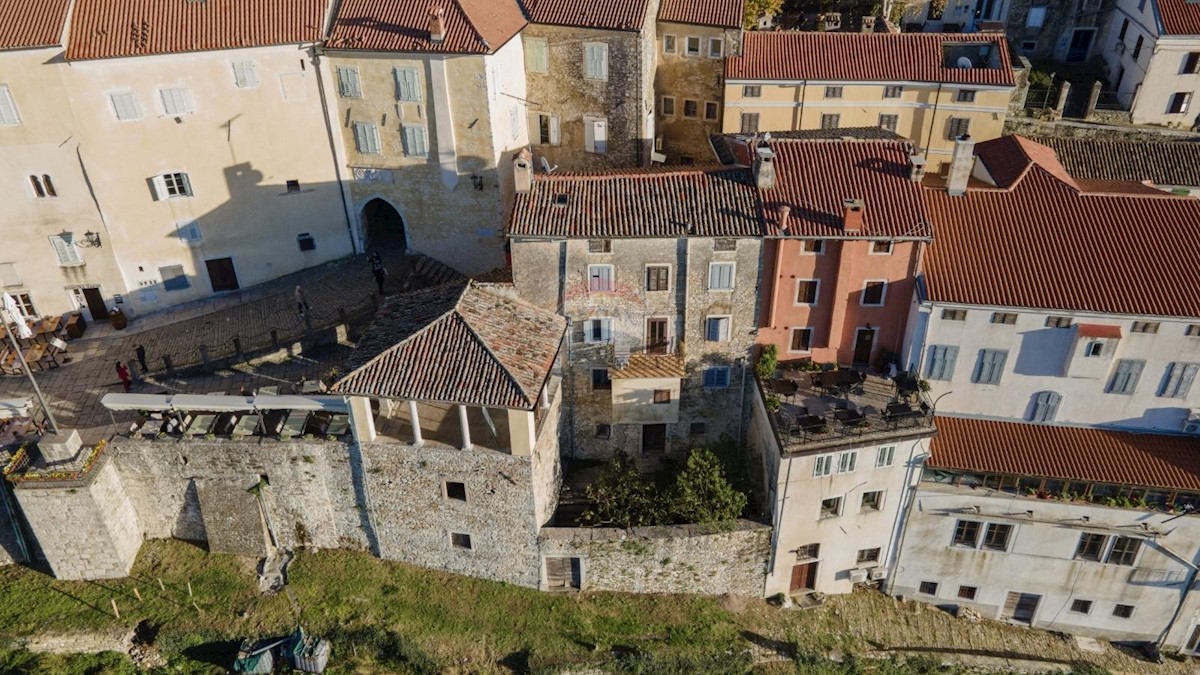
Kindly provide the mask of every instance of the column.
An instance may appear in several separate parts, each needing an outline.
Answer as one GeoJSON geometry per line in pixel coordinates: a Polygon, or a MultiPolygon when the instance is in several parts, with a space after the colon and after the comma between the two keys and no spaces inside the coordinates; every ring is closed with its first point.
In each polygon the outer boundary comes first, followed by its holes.
{"type": "Polygon", "coordinates": [[[459,412],[459,417],[462,434],[462,449],[469,450],[472,446],[470,435],[468,418],[467,413],[467,407],[461,404],[458,406],[459,412]]]}
{"type": "Polygon", "coordinates": [[[370,400],[368,397],[356,396],[347,397],[351,416],[351,426],[357,443],[368,443],[376,440],[376,433],[370,400]]]}
{"type": "Polygon", "coordinates": [[[410,416],[410,420],[413,428],[413,445],[421,445],[423,441],[418,413],[418,407],[416,401],[408,400],[408,408],[410,416]]]}

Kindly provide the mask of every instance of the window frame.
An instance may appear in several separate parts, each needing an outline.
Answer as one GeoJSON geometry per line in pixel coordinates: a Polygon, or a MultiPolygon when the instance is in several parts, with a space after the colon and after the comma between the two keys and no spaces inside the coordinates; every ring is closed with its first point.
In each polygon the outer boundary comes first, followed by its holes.
{"type": "Polygon", "coordinates": [[[1105,550],[1108,544],[1108,536],[1103,534],[1090,532],[1082,532],[1079,539],[1074,553],[1071,559],[1095,562],[1101,562],[1104,558],[1105,550]]]}
{"type": "Polygon", "coordinates": [[[1015,526],[1009,523],[1002,523],[988,522],[981,538],[979,546],[981,550],[988,550],[992,551],[1005,552],[1009,551],[1014,534],[1016,530],[1015,526]],[[1001,531],[1004,533],[1001,545],[997,546],[994,540],[994,532],[1001,531]]]}
{"type": "Polygon", "coordinates": [[[714,37],[710,36],[707,40],[707,58],[717,59],[724,58],[724,39],[721,37],[714,37]],[[714,45],[716,45],[716,49],[714,51],[714,45]]]}
{"type": "Polygon", "coordinates": [[[669,404],[672,402],[671,389],[654,389],[652,396],[652,404],[659,405],[669,404]]]}
{"type": "Polygon", "coordinates": [[[827,477],[832,475],[833,460],[834,454],[827,454],[814,457],[813,478],[827,477]]]}
{"type": "Polygon", "coordinates": [[[401,139],[403,152],[406,157],[417,159],[427,159],[431,154],[429,140],[428,127],[423,124],[416,124],[402,123],[401,128],[401,139]],[[418,139],[421,147],[412,147],[418,139]],[[412,138],[410,142],[410,131],[412,138]]]}
{"type": "Polygon", "coordinates": [[[857,467],[857,450],[850,450],[837,453],[837,464],[834,471],[839,475],[843,474],[854,473],[857,467]]]}
{"type": "Polygon", "coordinates": [[[822,113],[820,117],[820,129],[825,130],[840,129],[840,113],[822,113]]]}
{"type": "Polygon", "coordinates": [[[1093,600],[1089,600],[1076,598],[1073,599],[1069,609],[1071,613],[1090,615],[1094,604],[1093,600]]]}
{"type": "Polygon", "coordinates": [[[728,388],[731,383],[731,368],[727,366],[707,366],[701,371],[702,385],[703,389],[721,389],[728,388]],[[709,373],[717,373],[719,372],[724,373],[723,379],[723,383],[709,383],[709,373]]]}
{"type": "Polygon", "coordinates": [[[731,292],[735,290],[736,286],[736,275],[737,267],[736,262],[728,261],[715,261],[709,263],[707,283],[707,290],[711,292],[731,292]],[[713,270],[717,267],[727,267],[729,268],[729,283],[728,287],[716,287],[712,284],[714,279],[713,270]]]}
{"type": "Polygon", "coordinates": [[[1189,110],[1192,97],[1192,92],[1174,92],[1168,99],[1166,114],[1175,115],[1180,115],[1187,114],[1189,110]]]}
{"type": "Polygon", "coordinates": [[[190,115],[194,113],[194,106],[187,87],[177,86],[170,87],[158,87],[159,97],[164,116],[172,117],[190,115]],[[172,108],[182,104],[182,109],[173,112],[172,108]]]}
{"type": "Polygon", "coordinates": [[[615,266],[610,263],[589,263],[586,270],[587,276],[587,287],[589,293],[610,293],[614,291],[616,286],[615,273],[615,266]],[[598,275],[593,273],[594,270],[598,271],[606,268],[608,271],[606,283],[596,283],[604,275],[598,275]]]}
{"type": "Polygon", "coordinates": [[[474,551],[472,538],[469,533],[455,532],[450,532],[450,542],[452,550],[470,551],[474,551]]]}
{"type": "Polygon", "coordinates": [[[947,140],[955,140],[964,135],[970,135],[970,125],[971,119],[967,117],[951,117],[947,119],[947,140]]]}
{"type": "Polygon", "coordinates": [[[373,122],[360,121],[356,121],[352,123],[352,130],[354,138],[356,151],[360,154],[367,155],[382,155],[382,142],[377,125],[373,122]]]}
{"type": "Polygon", "coordinates": [[[965,519],[957,519],[952,535],[951,547],[977,549],[979,544],[980,537],[983,531],[983,523],[980,521],[965,519]]]}
{"type": "Polygon", "coordinates": [[[1105,389],[1105,393],[1120,395],[1131,395],[1135,394],[1146,364],[1146,360],[1136,359],[1118,359],[1114,365],[1113,370],[1105,389]]]}
{"type": "Polygon", "coordinates": [[[56,234],[51,234],[48,238],[59,262],[59,268],[79,267],[84,265],[85,261],[81,252],[74,242],[73,232],[64,232],[56,234]],[[64,259],[63,252],[67,251],[71,253],[64,259]],[[55,242],[61,242],[61,246],[55,242]]]}
{"type": "Polygon", "coordinates": [[[871,490],[863,492],[860,501],[859,513],[872,512],[881,512],[883,508],[885,494],[885,490],[871,490]],[[869,503],[869,496],[873,496],[869,503]]]}
{"type": "Polygon", "coordinates": [[[920,581],[918,587],[918,593],[924,595],[936,597],[939,589],[939,586],[938,582],[928,581],[920,581]]]}
{"type": "Polygon", "coordinates": [[[612,388],[612,382],[609,368],[605,367],[594,367],[590,369],[590,379],[591,391],[610,391],[612,388]]]}
{"type": "Polygon", "coordinates": [[[421,103],[423,99],[423,90],[420,71],[418,68],[410,66],[394,66],[392,70],[395,90],[394,95],[396,100],[403,103],[421,103]],[[406,82],[402,74],[411,74],[411,82],[406,82]]]}
{"type": "Polygon", "coordinates": [[[865,279],[863,282],[863,287],[860,293],[860,305],[864,307],[883,307],[886,303],[889,282],[885,279],[865,279]],[[867,294],[874,284],[880,289],[879,294],[880,296],[878,302],[867,302],[867,294]]]}
{"type": "Polygon", "coordinates": [[[761,114],[757,112],[741,112],[739,119],[739,125],[740,133],[758,133],[759,128],[761,121],[761,114]]]}
{"type": "Polygon", "coordinates": [[[678,35],[674,34],[663,34],[663,54],[668,54],[673,55],[678,53],[678,35]],[[669,40],[670,47],[668,48],[668,42],[669,40]]]}
{"type": "Polygon", "coordinates": [[[876,454],[875,468],[886,468],[894,465],[896,445],[887,445],[878,447],[876,454]]]}
{"type": "Polygon", "coordinates": [[[549,74],[549,57],[548,40],[543,37],[525,37],[522,44],[531,46],[538,45],[541,46],[531,50],[528,46],[525,50],[525,67],[528,72],[543,74],[549,74]],[[544,58],[544,65],[537,62],[536,55],[539,52],[544,58]],[[542,66],[541,70],[537,66],[542,66]]]}
{"type": "Polygon", "coordinates": [[[1113,535],[1104,563],[1130,567],[1135,566],[1142,548],[1142,542],[1141,538],[1119,535],[1113,535]],[[1127,549],[1122,544],[1131,547],[1127,549]]]}
{"type": "Polygon", "coordinates": [[[659,263],[649,264],[644,266],[644,291],[650,293],[669,292],[672,286],[671,281],[671,277],[672,265],[659,263]],[[657,286],[659,281],[665,282],[658,288],[651,288],[651,273],[653,272],[664,278],[655,280],[657,286]]]}
{"type": "Polygon", "coordinates": [[[676,97],[672,95],[664,95],[660,97],[660,109],[659,107],[660,116],[665,117],[675,117],[677,109],[676,106],[676,97]],[[667,110],[668,106],[670,110],[667,110]]]}
{"type": "Polygon", "coordinates": [[[583,321],[584,344],[607,344],[612,342],[612,335],[613,317],[602,316],[600,317],[592,317],[583,321]],[[595,327],[599,327],[600,337],[598,338],[593,337],[596,332],[595,327]]]}
{"type": "Polygon", "coordinates": [[[257,70],[257,62],[253,60],[245,59],[229,62],[234,75],[234,83],[236,88],[241,89],[253,89],[258,87],[261,83],[257,70]]]}
{"type": "Polygon", "coordinates": [[[820,294],[820,279],[797,279],[795,283],[795,289],[793,297],[793,306],[815,307],[818,305],[820,294]],[[808,284],[807,288],[811,290],[812,302],[801,302],[800,296],[801,284],[808,284]]]}
{"type": "Polygon", "coordinates": [[[684,48],[681,53],[683,56],[691,58],[696,57],[702,57],[703,41],[700,36],[685,36],[684,41],[684,48]],[[692,41],[695,40],[695,50],[692,49],[692,41]]]}
{"type": "Polygon", "coordinates": [[[788,353],[796,354],[811,353],[812,347],[813,327],[792,327],[789,332],[788,353]],[[797,334],[805,334],[808,336],[803,340],[804,346],[798,350],[795,346],[797,334]]]}
{"type": "Polygon", "coordinates": [[[742,98],[762,98],[762,85],[742,85],[742,98]]]}
{"type": "Polygon", "coordinates": [[[844,500],[842,496],[826,497],[820,501],[819,509],[818,520],[840,517],[842,513],[843,504],[844,500]],[[830,503],[831,509],[825,506],[830,503]]]}
{"type": "Polygon", "coordinates": [[[898,113],[880,113],[878,117],[877,126],[880,128],[896,133],[899,125],[899,119],[900,117],[898,113]],[[887,122],[891,124],[885,124],[885,117],[887,122]]]}
{"type": "Polygon", "coordinates": [[[1162,383],[1157,394],[1158,398],[1179,399],[1186,399],[1190,393],[1190,389],[1197,375],[1200,371],[1200,364],[1191,362],[1172,361],[1167,366],[1162,383]]]}
{"type": "MultiPolygon", "coordinates": [[[[610,56],[608,44],[604,42],[586,41],[582,43],[583,53],[583,75],[584,79],[595,81],[607,81],[609,78],[610,66],[610,56]],[[602,64],[602,73],[589,74],[591,67],[591,60],[589,57],[589,50],[593,51],[597,51],[603,55],[602,64]]],[[[597,64],[602,63],[598,59],[597,64]]]]}
{"type": "Polygon", "coordinates": [[[1001,312],[997,311],[992,313],[989,320],[990,324],[1005,325],[1016,325],[1018,318],[1018,314],[1014,312],[1001,312]]]}
{"type": "Polygon", "coordinates": [[[965,322],[968,315],[968,310],[959,308],[942,308],[941,320],[946,321],[965,322]]]}
{"type": "Polygon", "coordinates": [[[443,481],[443,498],[448,500],[459,501],[466,503],[468,499],[465,481],[443,481]],[[457,495],[461,492],[461,496],[457,495]]]}
{"type": "Polygon", "coordinates": [[[819,256],[824,255],[825,249],[825,239],[806,239],[801,241],[801,255],[806,255],[819,256]],[[810,250],[809,246],[815,247],[810,250]]]}
{"type": "Polygon", "coordinates": [[[975,601],[978,593],[978,586],[959,585],[956,598],[971,601],[975,601]]]}
{"type": "Polygon", "coordinates": [[[840,85],[824,85],[823,99],[832,100],[842,99],[844,96],[844,87],[840,85]]]}
{"type": "Polygon", "coordinates": [[[904,91],[903,85],[885,85],[883,88],[883,99],[897,99],[902,98],[904,91]]]}
{"type": "Polygon", "coordinates": [[[360,76],[357,66],[345,65],[347,66],[335,66],[335,73],[337,80],[339,98],[359,99],[363,98],[363,90],[360,76]]]}
{"type": "Polygon", "coordinates": [[[955,92],[955,103],[974,103],[976,100],[977,90],[973,89],[960,89],[955,92]]]}
{"type": "Polygon", "coordinates": [[[704,101],[703,104],[704,107],[703,112],[703,120],[708,121],[717,121],[720,116],[720,106],[718,102],[712,101],[704,101]],[[709,113],[711,108],[712,113],[710,117],[709,113]]]}
{"type": "Polygon", "coordinates": [[[115,119],[119,122],[130,122],[142,119],[142,112],[138,102],[136,93],[132,90],[123,90],[121,91],[109,92],[108,96],[111,109],[115,119]],[[117,104],[118,97],[128,97],[128,102],[132,110],[132,116],[128,117],[122,117],[122,107],[117,104]]]}
{"type": "Polygon", "coordinates": [[[1007,364],[1008,350],[985,348],[980,348],[976,364],[972,372],[971,383],[976,384],[995,386],[1000,384],[1007,364]],[[985,371],[985,361],[990,356],[992,361],[987,366],[988,370],[985,371]],[[998,358],[999,364],[995,364],[998,358]]]}
{"type": "Polygon", "coordinates": [[[951,381],[956,367],[959,350],[958,345],[930,345],[927,351],[927,359],[925,365],[925,379],[933,381],[951,381]]]}
{"type": "Polygon", "coordinates": [[[892,256],[894,249],[894,242],[887,240],[876,240],[871,242],[868,254],[878,256],[892,256]],[[878,247],[882,244],[886,246],[886,250],[879,252],[878,247]]]}
{"type": "Polygon", "coordinates": [[[698,99],[683,98],[683,106],[682,117],[686,119],[700,119],[700,107],[701,101],[698,99]],[[693,111],[690,115],[689,113],[689,104],[693,111]]]}
{"type": "Polygon", "coordinates": [[[730,342],[732,339],[732,315],[726,314],[720,315],[709,315],[705,317],[705,323],[704,330],[705,342],[730,342]],[[714,324],[716,327],[716,338],[712,337],[714,324]]]}
{"type": "Polygon", "coordinates": [[[882,555],[882,547],[872,547],[874,548],[859,549],[856,554],[856,566],[869,565],[878,565],[882,555]]]}

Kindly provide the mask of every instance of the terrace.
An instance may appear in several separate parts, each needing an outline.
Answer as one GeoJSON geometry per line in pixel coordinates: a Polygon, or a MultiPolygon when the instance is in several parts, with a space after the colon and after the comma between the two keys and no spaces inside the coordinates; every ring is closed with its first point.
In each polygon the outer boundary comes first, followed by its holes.
{"type": "Polygon", "coordinates": [[[227,438],[236,440],[255,439],[286,440],[296,438],[348,439],[351,431],[348,408],[342,396],[260,394],[252,396],[202,395],[178,394],[170,395],[120,394],[113,393],[104,395],[100,403],[111,411],[138,411],[139,419],[128,428],[125,435],[136,438],[177,440],[227,438]]]}

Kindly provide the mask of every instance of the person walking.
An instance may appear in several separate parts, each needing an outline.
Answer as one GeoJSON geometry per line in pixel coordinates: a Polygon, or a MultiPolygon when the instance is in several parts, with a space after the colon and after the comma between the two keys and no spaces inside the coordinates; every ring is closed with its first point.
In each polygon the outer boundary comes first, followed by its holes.
{"type": "Polygon", "coordinates": [[[303,318],[309,309],[309,305],[307,302],[305,294],[300,285],[297,285],[294,290],[294,298],[296,303],[298,314],[303,318]]]}
{"type": "Polygon", "coordinates": [[[129,392],[131,388],[131,376],[128,367],[120,361],[116,361],[116,372],[122,384],[125,393],[129,392]]]}
{"type": "Polygon", "coordinates": [[[146,350],[143,344],[138,344],[135,348],[135,354],[143,375],[149,372],[149,370],[146,359],[146,350]]]}
{"type": "Polygon", "coordinates": [[[372,274],[377,284],[379,295],[384,295],[384,288],[388,272],[377,250],[370,255],[369,260],[372,270],[372,274]]]}

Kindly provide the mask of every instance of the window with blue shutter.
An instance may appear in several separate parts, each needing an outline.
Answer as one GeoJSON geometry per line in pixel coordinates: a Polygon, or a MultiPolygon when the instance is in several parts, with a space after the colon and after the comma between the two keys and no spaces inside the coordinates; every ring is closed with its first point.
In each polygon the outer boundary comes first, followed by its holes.
{"type": "Polygon", "coordinates": [[[607,44],[601,43],[584,43],[584,75],[586,79],[608,80],[608,48],[607,44]]]}
{"type": "Polygon", "coordinates": [[[710,263],[709,282],[709,290],[729,290],[733,289],[734,283],[734,263],[710,263]]]}
{"type": "Polygon", "coordinates": [[[929,349],[929,356],[926,368],[926,379],[947,381],[952,379],[958,352],[958,346],[932,345],[929,349]]]}
{"type": "Polygon", "coordinates": [[[1198,370],[1200,370],[1200,365],[1193,363],[1174,362],[1169,365],[1162,389],[1159,394],[1160,397],[1173,398],[1185,398],[1189,392],[1198,370]]]}
{"type": "Polygon", "coordinates": [[[999,384],[1007,357],[1007,350],[982,349],[979,353],[978,361],[971,381],[979,384],[999,384]]]}
{"type": "Polygon", "coordinates": [[[1031,413],[1030,421],[1044,423],[1054,421],[1061,401],[1061,397],[1058,393],[1051,391],[1038,392],[1034,397],[1033,406],[1031,413]]]}
{"type": "Polygon", "coordinates": [[[703,370],[703,386],[706,388],[721,388],[728,387],[730,378],[730,368],[721,366],[723,367],[708,367],[703,370]]]}
{"type": "Polygon", "coordinates": [[[426,128],[422,126],[403,126],[403,134],[404,150],[406,155],[412,157],[427,157],[429,153],[428,149],[427,134],[426,128]]]}
{"type": "Polygon", "coordinates": [[[338,76],[339,88],[340,95],[345,98],[360,98],[362,94],[358,71],[355,67],[337,67],[336,71],[338,76]]]}
{"type": "Polygon", "coordinates": [[[421,99],[418,75],[416,68],[406,67],[398,67],[394,69],[394,74],[396,85],[396,100],[415,102],[419,102],[421,99]]]}
{"type": "Polygon", "coordinates": [[[1118,360],[1115,369],[1106,389],[1106,393],[1129,395],[1134,394],[1146,361],[1138,360],[1118,360]]]}
{"type": "Polygon", "coordinates": [[[706,319],[706,339],[709,341],[727,341],[729,338],[729,317],[710,317],[706,319]]]}
{"type": "Polygon", "coordinates": [[[377,128],[375,124],[366,122],[354,122],[354,133],[357,150],[363,154],[380,154],[380,143],[377,128]]]}

